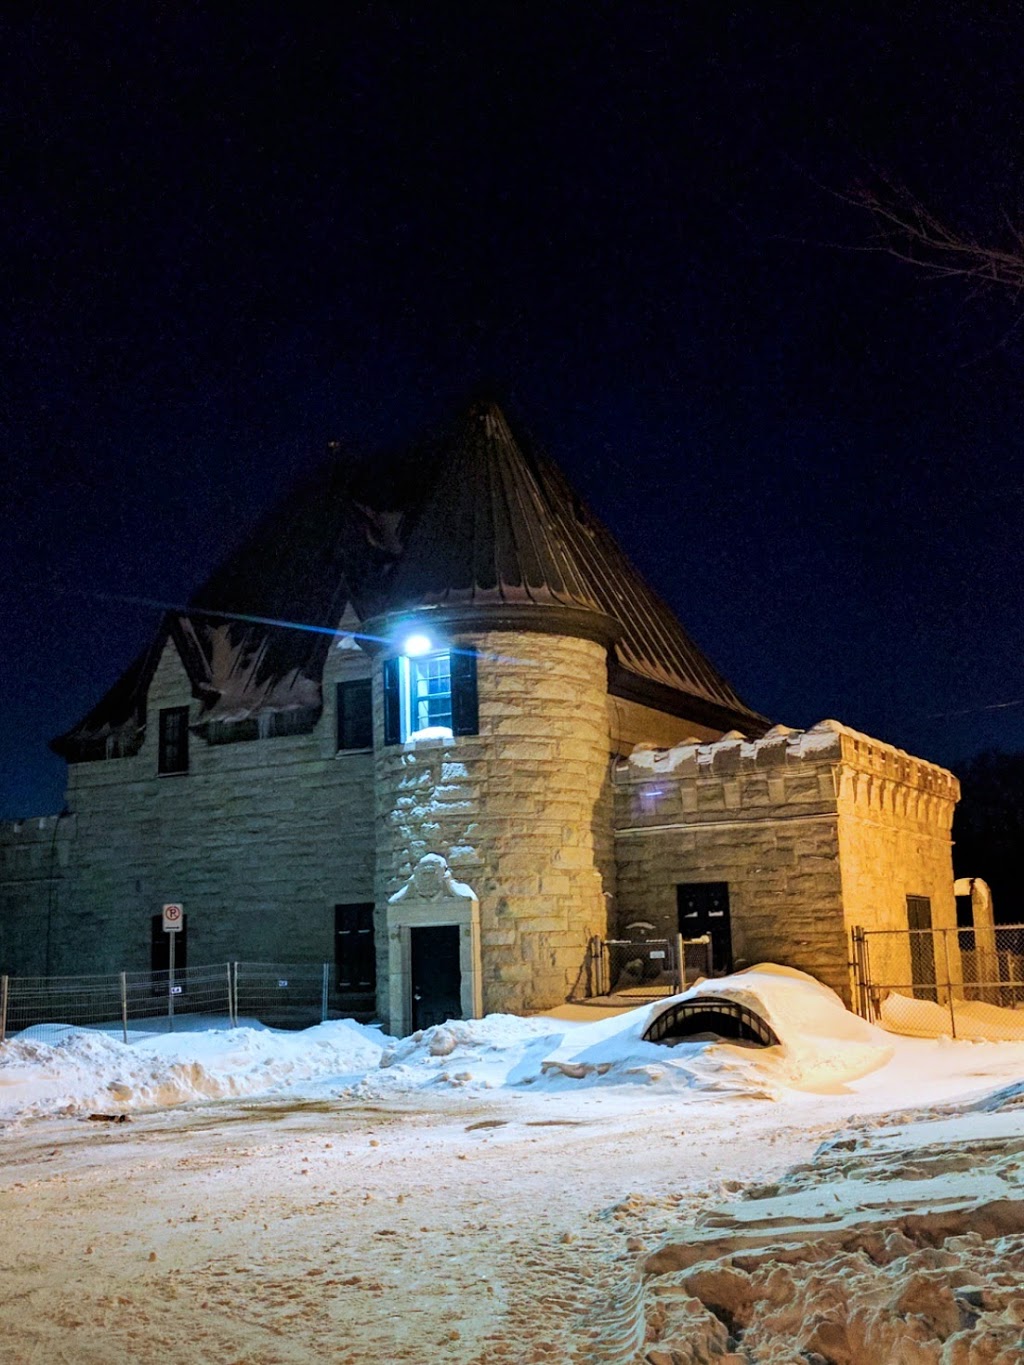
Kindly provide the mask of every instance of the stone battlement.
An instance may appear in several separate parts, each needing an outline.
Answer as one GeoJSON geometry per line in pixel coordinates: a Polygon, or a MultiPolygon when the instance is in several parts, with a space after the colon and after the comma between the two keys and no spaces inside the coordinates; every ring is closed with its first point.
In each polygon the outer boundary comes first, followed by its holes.
{"type": "Polygon", "coordinates": [[[665,749],[641,744],[615,766],[614,780],[617,785],[649,781],[652,776],[673,778],[722,777],[824,761],[837,763],[953,801],[959,797],[959,783],[951,772],[827,718],[805,731],[777,725],[760,738],[752,741],[735,730],[712,742],[686,741],[665,749]]]}

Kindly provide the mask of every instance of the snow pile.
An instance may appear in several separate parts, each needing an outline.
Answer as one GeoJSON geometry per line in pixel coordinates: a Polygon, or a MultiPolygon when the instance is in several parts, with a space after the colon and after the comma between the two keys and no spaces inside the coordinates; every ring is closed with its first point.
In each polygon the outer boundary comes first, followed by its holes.
{"type": "Polygon", "coordinates": [[[251,1096],[287,1087],[317,1087],[337,1095],[364,1097],[442,1086],[484,1091],[502,1088],[557,1092],[581,1087],[643,1087],[656,1091],[776,1098],[792,1092],[839,1093],[860,1079],[912,1089],[919,1062],[905,1053],[921,1047],[957,1048],[961,1044],[902,1041],[894,1072],[890,1064],[897,1039],[849,1013],[834,993],[799,971],[764,964],[727,977],[701,983],[683,994],[581,1024],[550,1016],[527,1018],[496,1014],[480,1020],[452,1021],[398,1040],[351,1021],[334,1021],[298,1033],[256,1028],[148,1036],[127,1045],[105,1033],[66,1029],[55,1043],[24,1034],[0,1047],[0,1116],[113,1112],[219,1098],[251,1096]],[[737,1002],[764,1019],[781,1043],[765,1048],[704,1038],[668,1044],[643,1041],[650,1024],[675,1004],[712,995],[737,1002]]]}
{"type": "Polygon", "coordinates": [[[1006,1365],[1022,1359],[1024,1304],[1019,1292],[1024,1274],[1024,1125],[1020,1111],[1022,1085],[1016,1084],[973,1104],[935,1112],[873,1132],[858,1129],[823,1146],[809,1165],[797,1167],[775,1185],[750,1189],[745,1198],[705,1214],[682,1240],[668,1243],[646,1261],[647,1282],[635,1314],[648,1336],[649,1362],[710,1362],[733,1351],[770,1365],[801,1359],[822,1359],[858,1365],[901,1360],[920,1365],[1006,1365]]]}
{"type": "Polygon", "coordinates": [[[339,1020],[293,1034],[253,1028],[152,1036],[128,1045],[106,1034],[67,1028],[55,1043],[43,1042],[30,1034],[17,1037],[0,1048],[0,1119],[97,1111],[119,1113],[133,1108],[165,1107],[193,1100],[255,1095],[323,1075],[352,1076],[377,1065],[387,1040],[379,1029],[339,1020]]]}
{"type": "Polygon", "coordinates": [[[993,1041],[1024,1041],[1024,1010],[1001,1007],[978,1001],[954,1000],[952,1019],[949,1004],[940,1004],[891,992],[881,1003],[881,1025],[890,1032],[917,1037],[940,1037],[952,1033],[954,1019],[957,1038],[993,1041]]]}
{"type": "Polygon", "coordinates": [[[544,1072],[577,1079],[590,1078],[658,1084],[668,1087],[737,1092],[755,1096],[773,1097],[785,1089],[828,1093],[887,1064],[894,1048],[883,1032],[850,1013],[835,993],[802,972],[764,963],[726,978],[703,981],[683,994],[574,1031],[542,1062],[544,1072]],[[658,1017],[679,1002],[698,999],[704,996],[722,997],[745,1006],[770,1024],[780,1042],[780,1047],[758,1048],[721,1042],[680,1042],[671,1047],[643,1041],[643,1034],[658,1017]]]}
{"type": "Polygon", "coordinates": [[[539,1073],[544,1056],[576,1026],[544,1016],[528,1018],[497,1013],[478,1020],[452,1020],[391,1043],[382,1054],[379,1065],[386,1075],[366,1078],[363,1089],[413,1089],[432,1084],[459,1086],[474,1085],[488,1089],[532,1081],[539,1073]]]}

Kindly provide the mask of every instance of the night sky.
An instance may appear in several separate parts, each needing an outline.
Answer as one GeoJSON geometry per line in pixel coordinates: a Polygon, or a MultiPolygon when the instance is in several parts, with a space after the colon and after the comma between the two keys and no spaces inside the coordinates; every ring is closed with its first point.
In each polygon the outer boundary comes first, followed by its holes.
{"type": "Polygon", "coordinates": [[[932,279],[866,246],[873,224],[842,196],[886,174],[964,229],[1002,242],[1024,219],[1021,125],[1024,17],[984,17],[973,4],[876,6],[477,3],[341,5],[332,19],[297,6],[212,7],[152,4],[24,11],[2,34],[2,392],[0,814],[16,817],[61,809],[64,768],[45,744],[86,712],[153,634],[161,612],[112,600],[119,594],[181,604],[289,486],[322,459],[329,439],[360,450],[393,444],[450,415],[482,381],[497,386],[750,705],[793,726],[831,716],[930,759],[954,763],[985,748],[1024,749],[1021,529],[1024,494],[1024,330],[1021,300],[932,279]]]}

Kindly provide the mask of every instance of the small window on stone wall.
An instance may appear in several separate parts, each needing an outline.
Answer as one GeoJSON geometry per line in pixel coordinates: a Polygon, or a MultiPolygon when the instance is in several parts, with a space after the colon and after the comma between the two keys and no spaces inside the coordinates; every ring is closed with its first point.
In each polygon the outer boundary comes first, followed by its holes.
{"type": "Polygon", "coordinates": [[[184,706],[160,709],[159,718],[159,737],[158,770],[160,774],[184,773],[188,771],[189,763],[188,741],[189,731],[189,708],[184,706]]]}
{"type": "Polygon", "coordinates": [[[335,958],[337,991],[347,993],[372,994],[376,986],[376,955],[373,918],[375,906],[371,903],[340,904],[335,907],[335,958]]]}
{"type": "Polygon", "coordinates": [[[371,684],[369,679],[339,681],[336,692],[337,745],[338,751],[371,748],[373,743],[371,684]]]}
{"type": "Polygon", "coordinates": [[[414,657],[400,656],[387,660],[384,667],[385,744],[395,744],[421,736],[458,736],[478,733],[478,712],[476,654],[463,650],[450,650],[414,657]]]}

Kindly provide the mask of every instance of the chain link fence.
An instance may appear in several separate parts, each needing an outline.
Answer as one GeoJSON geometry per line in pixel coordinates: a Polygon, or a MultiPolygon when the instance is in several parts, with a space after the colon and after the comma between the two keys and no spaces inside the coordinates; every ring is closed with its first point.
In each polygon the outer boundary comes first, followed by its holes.
{"type": "Polygon", "coordinates": [[[1024,1041],[1024,925],[1013,925],[966,929],[853,930],[853,953],[860,1013],[890,1031],[915,1036],[1024,1041]]]}
{"type": "Polygon", "coordinates": [[[126,1043],[131,1033],[173,1032],[215,1027],[231,1028],[250,1020],[278,1028],[300,1029],[327,1020],[334,982],[331,963],[269,964],[235,962],[162,971],[69,977],[0,977],[0,1042],[29,1028],[45,1040],[47,1034],[59,1034],[69,1027],[96,1029],[121,1035],[126,1043]]]}

